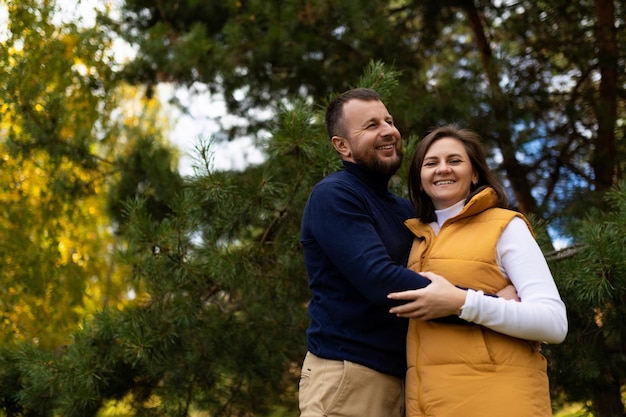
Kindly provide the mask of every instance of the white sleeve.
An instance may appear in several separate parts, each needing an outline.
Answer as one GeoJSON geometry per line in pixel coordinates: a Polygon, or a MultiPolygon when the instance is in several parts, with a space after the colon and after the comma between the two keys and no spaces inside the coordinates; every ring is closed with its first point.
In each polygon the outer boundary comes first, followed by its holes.
{"type": "Polygon", "coordinates": [[[565,339],[568,328],[566,310],[546,261],[535,239],[522,219],[516,217],[508,225],[497,244],[497,251],[499,266],[515,287],[521,302],[486,296],[480,291],[469,290],[460,317],[465,320],[479,324],[501,333],[518,338],[555,344],[560,343],[565,339]]]}

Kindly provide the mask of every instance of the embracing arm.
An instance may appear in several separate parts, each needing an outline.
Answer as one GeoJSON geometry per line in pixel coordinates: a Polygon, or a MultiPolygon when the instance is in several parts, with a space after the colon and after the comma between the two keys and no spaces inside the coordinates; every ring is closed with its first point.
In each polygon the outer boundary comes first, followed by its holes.
{"type": "Polygon", "coordinates": [[[469,292],[480,295],[486,298],[501,298],[505,300],[520,301],[515,288],[512,284],[507,286],[495,294],[486,294],[470,289],[464,289],[453,285],[442,276],[428,271],[419,274],[431,280],[431,284],[427,288],[391,293],[387,296],[391,299],[408,301],[407,303],[390,308],[390,313],[403,317],[421,320],[431,320],[446,316],[457,316],[461,319],[453,320],[446,318],[445,322],[458,324],[468,320],[461,315],[469,292]]]}
{"type": "Polygon", "coordinates": [[[398,300],[412,300],[405,305],[393,308],[389,311],[400,316],[424,320],[432,319],[428,312],[431,301],[444,297],[454,299],[458,309],[456,313],[463,319],[514,337],[551,343],[561,343],[566,336],[568,327],[565,307],[561,299],[551,273],[540,249],[523,220],[515,218],[508,226],[498,243],[499,264],[514,285],[521,302],[501,297],[485,297],[482,291],[469,290],[465,291],[455,287],[439,275],[428,273],[421,274],[431,279],[432,284],[423,289],[390,294],[390,298],[398,300]]]}

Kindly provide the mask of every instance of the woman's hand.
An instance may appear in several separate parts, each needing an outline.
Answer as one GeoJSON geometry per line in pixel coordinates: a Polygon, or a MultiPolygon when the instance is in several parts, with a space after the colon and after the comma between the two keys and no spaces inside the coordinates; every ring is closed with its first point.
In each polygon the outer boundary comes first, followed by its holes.
{"type": "Polygon", "coordinates": [[[420,272],[420,274],[431,280],[431,284],[421,289],[392,293],[388,294],[388,298],[396,300],[409,300],[406,304],[394,307],[390,309],[390,313],[395,314],[400,317],[411,318],[421,320],[429,320],[437,318],[460,314],[461,308],[465,301],[466,291],[456,287],[446,280],[444,277],[431,272],[420,272]]]}

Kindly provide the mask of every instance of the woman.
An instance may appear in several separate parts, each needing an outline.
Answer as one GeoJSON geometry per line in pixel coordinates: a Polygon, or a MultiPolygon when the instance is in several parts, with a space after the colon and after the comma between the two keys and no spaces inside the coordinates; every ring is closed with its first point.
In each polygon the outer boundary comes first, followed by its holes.
{"type": "Polygon", "coordinates": [[[407,360],[406,401],[408,417],[423,416],[445,417],[500,416],[552,416],[545,357],[539,352],[539,342],[561,343],[567,334],[566,311],[550,271],[526,219],[519,213],[507,209],[506,193],[488,167],[478,135],[471,131],[448,125],[434,130],[421,141],[412,158],[408,182],[411,200],[417,211],[417,218],[406,222],[415,237],[408,266],[415,271],[430,271],[436,288],[447,288],[440,295],[459,299],[459,316],[471,325],[457,325],[427,321],[428,312],[420,308],[420,299],[430,288],[390,294],[390,299],[413,300],[390,311],[410,319],[407,343],[407,360]],[[485,296],[481,293],[495,293],[512,282],[522,302],[485,296]],[[457,287],[477,289],[465,291],[457,287]],[[441,279],[444,275],[450,284],[441,279]]]}

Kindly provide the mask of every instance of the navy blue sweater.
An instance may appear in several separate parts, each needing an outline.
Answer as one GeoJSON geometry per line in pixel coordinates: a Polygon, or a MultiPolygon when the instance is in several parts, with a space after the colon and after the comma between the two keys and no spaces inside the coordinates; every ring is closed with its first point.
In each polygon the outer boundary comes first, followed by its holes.
{"type": "Polygon", "coordinates": [[[344,162],[344,170],[330,175],[315,185],[305,208],[302,221],[301,238],[312,297],[309,306],[311,322],[307,332],[308,350],[322,358],[351,361],[390,375],[404,377],[406,370],[405,345],[408,320],[391,315],[388,310],[395,303],[387,298],[387,293],[424,287],[431,281],[405,268],[413,237],[403,223],[407,219],[415,216],[413,208],[409,201],[388,192],[389,176],[373,173],[356,164],[344,162]]]}

